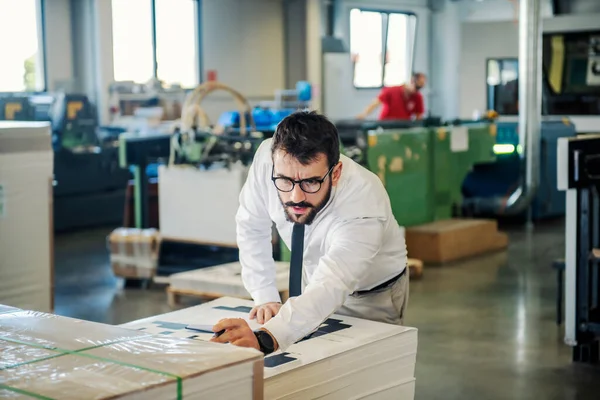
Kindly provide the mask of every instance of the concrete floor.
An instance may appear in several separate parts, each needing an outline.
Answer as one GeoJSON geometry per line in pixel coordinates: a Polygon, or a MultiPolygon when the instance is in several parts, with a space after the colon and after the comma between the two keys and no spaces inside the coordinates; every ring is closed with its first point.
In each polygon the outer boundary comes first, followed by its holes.
{"type": "MultiPolygon", "coordinates": [[[[522,226],[504,227],[511,237],[508,251],[440,267],[426,267],[423,280],[412,282],[406,324],[419,328],[419,346],[416,372],[417,382],[416,399],[572,399],[583,400],[600,398],[600,369],[570,362],[570,348],[562,343],[564,330],[555,323],[556,276],[550,265],[553,259],[562,257],[564,246],[564,221],[552,221],[538,225],[530,235],[522,226]]],[[[56,236],[56,313],[89,320],[117,324],[169,311],[164,288],[138,289],[124,289],[121,281],[113,277],[108,261],[105,239],[111,228],[105,228],[56,236]]]]}

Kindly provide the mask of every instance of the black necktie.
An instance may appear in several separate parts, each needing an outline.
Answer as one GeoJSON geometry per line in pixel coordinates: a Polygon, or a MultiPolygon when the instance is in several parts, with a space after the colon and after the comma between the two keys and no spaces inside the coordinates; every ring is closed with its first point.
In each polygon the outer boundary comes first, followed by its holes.
{"type": "Polygon", "coordinates": [[[303,255],[304,237],[305,225],[295,223],[293,229],[291,243],[291,259],[290,264],[289,287],[289,297],[299,296],[301,294],[302,274],[303,255]]]}

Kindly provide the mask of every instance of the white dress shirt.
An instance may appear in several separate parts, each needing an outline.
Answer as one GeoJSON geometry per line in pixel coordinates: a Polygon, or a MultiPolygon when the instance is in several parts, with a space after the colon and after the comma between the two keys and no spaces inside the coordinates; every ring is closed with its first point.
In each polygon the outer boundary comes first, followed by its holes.
{"type": "MultiPolygon", "coordinates": [[[[317,215],[312,224],[305,227],[302,295],[290,298],[281,308],[278,314],[263,326],[278,340],[279,347],[283,350],[319,327],[321,323],[342,306],[348,296],[358,290],[368,290],[396,276],[406,268],[407,253],[403,231],[399,226],[392,213],[389,197],[379,177],[342,154],[340,160],[343,164],[341,176],[327,204],[317,215]]],[[[271,138],[262,143],[256,153],[240,195],[240,205],[237,214],[237,238],[244,285],[257,305],[281,301],[276,285],[275,266],[272,254],[272,227],[274,222],[282,240],[290,249],[293,224],[286,220],[283,207],[271,178],[273,164],[271,154],[271,138]]],[[[328,178],[324,183],[323,188],[330,182],[328,178]]]]}

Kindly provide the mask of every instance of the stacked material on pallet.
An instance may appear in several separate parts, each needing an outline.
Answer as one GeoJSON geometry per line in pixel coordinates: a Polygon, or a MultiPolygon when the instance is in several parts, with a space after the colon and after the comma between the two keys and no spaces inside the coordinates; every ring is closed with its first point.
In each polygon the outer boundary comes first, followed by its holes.
{"type": "MultiPolygon", "coordinates": [[[[213,295],[210,297],[218,297],[227,296],[247,299],[251,299],[251,296],[245,288],[242,281],[241,274],[242,268],[240,262],[233,262],[219,265],[212,267],[198,269],[174,274],[170,276],[170,284],[169,291],[181,293],[191,293],[213,295]]],[[[289,280],[289,262],[276,262],[276,283],[279,293],[284,292],[288,290],[289,280]]]]}
{"type": "Polygon", "coordinates": [[[14,310],[0,313],[0,397],[12,395],[18,398],[71,399],[107,399],[128,398],[163,399],[263,399],[263,357],[259,351],[226,345],[186,340],[128,330],[123,328],[31,311],[14,310]]]}
{"type": "Polygon", "coordinates": [[[152,278],[156,272],[159,254],[160,238],[159,232],[155,229],[117,228],[108,236],[108,242],[110,249],[110,260],[113,272],[115,276],[127,278],[144,279],[152,278]]]}
{"type": "Polygon", "coordinates": [[[456,261],[474,256],[506,249],[508,245],[508,236],[504,233],[498,231],[497,221],[488,219],[455,219],[441,220],[422,225],[406,228],[406,242],[409,257],[420,259],[424,262],[435,264],[456,261]]]}
{"type": "MultiPolygon", "coordinates": [[[[278,351],[266,357],[264,362],[265,390],[265,399],[391,399],[398,400],[414,398],[415,379],[414,375],[417,349],[417,329],[386,324],[333,314],[310,336],[289,347],[285,352],[278,351]]],[[[252,301],[224,297],[201,305],[135,321],[122,325],[130,329],[153,334],[158,333],[174,337],[205,341],[212,337],[212,332],[186,329],[188,324],[210,326],[224,318],[242,318],[249,322],[252,329],[260,327],[255,320],[248,320],[248,313],[253,305],[252,301]]]]}
{"type": "Polygon", "coordinates": [[[52,193],[54,154],[52,148],[52,133],[49,124],[45,122],[30,122],[0,121],[0,303],[46,312],[53,311],[54,288],[53,275],[54,266],[53,245],[54,239],[52,193]]]}

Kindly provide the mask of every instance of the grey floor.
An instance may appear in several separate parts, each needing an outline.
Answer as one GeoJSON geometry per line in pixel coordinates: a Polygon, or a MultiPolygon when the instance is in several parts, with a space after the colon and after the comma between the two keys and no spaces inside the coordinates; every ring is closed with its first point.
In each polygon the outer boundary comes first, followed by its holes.
{"type": "MultiPolygon", "coordinates": [[[[552,260],[562,256],[564,245],[563,221],[551,221],[536,226],[531,234],[520,226],[505,227],[511,238],[508,251],[445,266],[426,268],[423,279],[411,282],[410,300],[406,324],[419,328],[419,343],[416,372],[417,382],[416,399],[600,399],[600,368],[572,364],[570,359],[570,348],[563,344],[563,328],[555,324],[556,277],[550,266],[552,260]]],[[[105,239],[111,228],[56,235],[56,313],[88,320],[117,324],[169,311],[164,288],[124,289],[122,281],[113,277],[108,261],[105,239]]]]}

